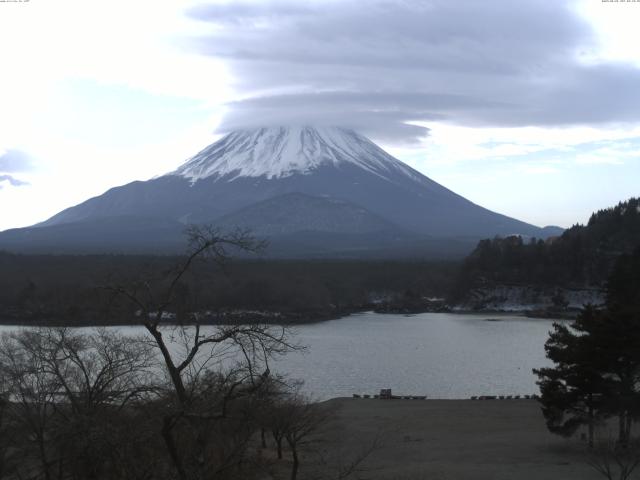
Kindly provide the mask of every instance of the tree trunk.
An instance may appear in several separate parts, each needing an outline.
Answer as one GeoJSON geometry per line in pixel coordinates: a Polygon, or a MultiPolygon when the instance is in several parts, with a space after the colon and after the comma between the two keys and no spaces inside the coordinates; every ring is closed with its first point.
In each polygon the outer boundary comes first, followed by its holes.
{"type": "Polygon", "coordinates": [[[46,452],[44,436],[38,433],[38,446],[44,475],[46,480],[51,480],[51,475],[49,469],[49,463],[47,459],[46,452]]]}
{"type": "Polygon", "coordinates": [[[57,478],[59,479],[63,479],[64,477],[63,472],[64,468],[64,465],[61,454],[59,454],[58,457],[58,467],[57,478]]]}
{"type": "Polygon", "coordinates": [[[261,436],[261,446],[263,449],[267,448],[265,434],[265,429],[263,428],[262,427],[260,432],[261,436]]]}
{"type": "Polygon", "coordinates": [[[45,479],[47,480],[51,480],[51,474],[50,476],[49,466],[47,461],[46,458],[42,458],[41,461],[42,466],[45,479]]]}
{"type": "Polygon", "coordinates": [[[620,412],[618,417],[619,421],[619,425],[618,444],[624,447],[625,443],[625,417],[624,412],[620,412]]]}
{"type": "Polygon", "coordinates": [[[173,464],[176,469],[181,480],[186,480],[187,476],[183,466],[173,438],[171,430],[172,430],[172,419],[169,417],[164,417],[163,422],[162,432],[162,436],[164,440],[173,464]]]}
{"type": "Polygon", "coordinates": [[[164,360],[168,372],[175,389],[176,394],[181,404],[184,405],[187,403],[187,397],[186,390],[180,372],[173,362],[171,355],[165,343],[161,333],[154,325],[145,324],[145,327],[154,338],[158,347],[160,350],[164,360]]]}
{"type": "Polygon", "coordinates": [[[590,405],[589,408],[589,413],[588,436],[588,445],[589,449],[592,449],[594,445],[594,410],[592,405],[590,405]]]}
{"type": "Polygon", "coordinates": [[[628,447],[630,440],[630,436],[632,421],[631,413],[627,410],[622,410],[619,415],[619,435],[618,442],[621,447],[626,448],[628,447]]]}
{"type": "Polygon", "coordinates": [[[282,449],[282,438],[276,438],[277,448],[277,457],[278,459],[282,459],[283,458],[282,449]]]}
{"type": "Polygon", "coordinates": [[[292,453],[293,463],[292,467],[290,480],[296,480],[299,466],[299,460],[296,447],[290,443],[290,445],[292,453]]]}

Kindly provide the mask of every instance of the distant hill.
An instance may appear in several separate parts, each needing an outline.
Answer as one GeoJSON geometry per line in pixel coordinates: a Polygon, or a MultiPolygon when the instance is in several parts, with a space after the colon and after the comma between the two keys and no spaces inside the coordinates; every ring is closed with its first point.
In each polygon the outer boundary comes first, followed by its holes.
{"type": "Polygon", "coordinates": [[[640,198],[632,198],[613,207],[594,212],[586,225],[575,225],[557,237],[550,237],[546,240],[524,239],[518,236],[482,240],[464,262],[454,296],[461,299],[475,289],[489,290],[499,285],[525,285],[536,288],[598,289],[603,287],[615,261],[620,255],[631,253],[640,246],[640,198]]]}

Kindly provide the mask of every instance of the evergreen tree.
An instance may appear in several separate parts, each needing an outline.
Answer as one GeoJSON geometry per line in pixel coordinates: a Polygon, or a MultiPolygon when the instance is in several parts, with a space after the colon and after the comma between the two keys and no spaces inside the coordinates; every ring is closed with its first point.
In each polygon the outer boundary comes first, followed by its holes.
{"type": "Polygon", "coordinates": [[[606,396],[608,383],[600,374],[599,358],[593,355],[593,344],[590,333],[601,320],[601,313],[592,307],[587,307],[570,327],[564,324],[554,323],[554,329],[545,345],[547,357],[555,363],[554,367],[535,369],[541,393],[540,401],[548,428],[551,432],[565,436],[572,436],[580,426],[587,425],[589,433],[589,445],[593,446],[594,429],[596,422],[605,415],[603,408],[603,400],[606,396]]]}
{"type": "Polygon", "coordinates": [[[534,370],[541,390],[540,400],[548,427],[551,432],[569,436],[581,425],[589,425],[589,445],[593,445],[593,428],[598,419],[617,416],[619,424],[618,442],[624,446],[630,442],[632,421],[640,416],[640,248],[632,255],[620,257],[609,279],[606,308],[601,310],[588,305],[570,326],[555,324],[545,347],[548,357],[556,366],[534,370]]]}
{"type": "Polygon", "coordinates": [[[608,408],[611,414],[617,415],[619,420],[619,442],[625,445],[630,441],[632,421],[640,416],[640,248],[632,254],[620,256],[608,281],[606,307],[609,319],[605,329],[599,333],[601,340],[601,350],[599,354],[606,363],[604,371],[611,385],[608,408]]]}

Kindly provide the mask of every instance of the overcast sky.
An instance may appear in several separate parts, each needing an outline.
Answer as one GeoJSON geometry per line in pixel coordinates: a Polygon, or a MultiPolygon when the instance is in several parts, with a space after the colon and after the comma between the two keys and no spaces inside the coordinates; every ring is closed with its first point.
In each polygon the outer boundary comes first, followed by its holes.
{"type": "Polygon", "coordinates": [[[30,225],[117,185],[166,173],[228,130],[267,125],[338,125],[357,129],[421,172],[482,206],[539,225],[584,223],[591,212],[640,193],[640,3],[545,0],[300,1],[290,0],[251,2],[32,0],[0,4],[0,229],[30,225]]]}

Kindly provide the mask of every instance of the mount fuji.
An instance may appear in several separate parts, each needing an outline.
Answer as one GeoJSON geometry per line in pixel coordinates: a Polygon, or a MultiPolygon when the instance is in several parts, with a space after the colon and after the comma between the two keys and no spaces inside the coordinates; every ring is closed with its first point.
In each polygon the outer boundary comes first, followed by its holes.
{"type": "Polygon", "coordinates": [[[256,236],[265,237],[271,242],[267,254],[280,257],[321,256],[354,257],[381,256],[454,256],[466,254],[480,238],[516,234],[541,238],[560,233],[561,229],[553,227],[540,228],[482,208],[433,181],[387,153],[371,141],[351,130],[341,128],[271,127],[232,132],[190,158],[176,170],[147,181],[137,181],[115,188],[59,213],[42,223],[26,228],[9,230],[0,233],[0,247],[9,250],[51,252],[138,252],[152,253],[176,251],[184,247],[183,230],[187,224],[209,223],[227,229],[238,227],[251,229],[256,236]]]}

